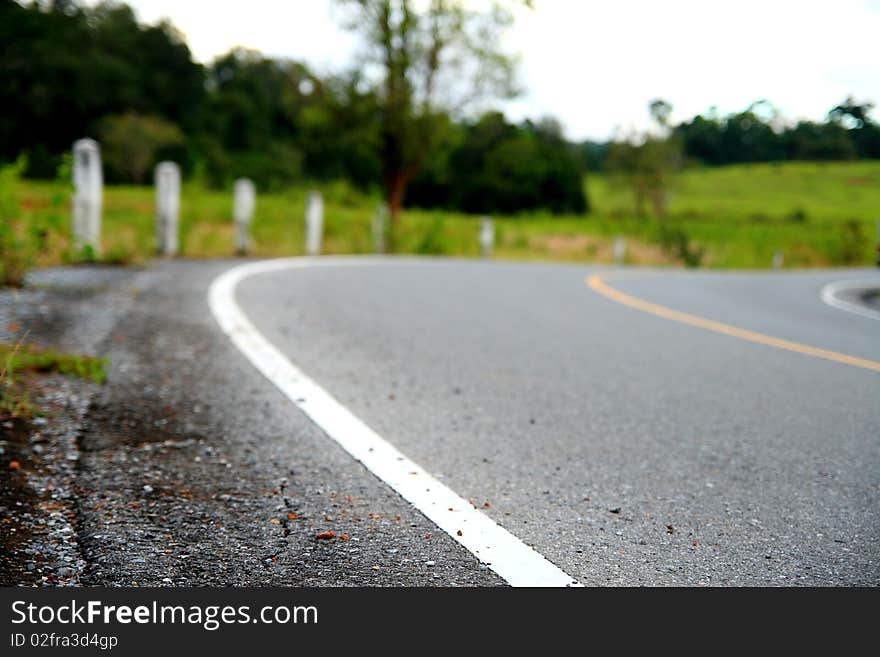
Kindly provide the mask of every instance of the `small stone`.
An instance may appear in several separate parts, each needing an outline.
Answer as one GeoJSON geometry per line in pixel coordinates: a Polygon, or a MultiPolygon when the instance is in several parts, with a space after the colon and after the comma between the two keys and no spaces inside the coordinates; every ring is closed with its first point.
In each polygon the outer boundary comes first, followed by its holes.
{"type": "Polygon", "coordinates": [[[153,492],[154,490],[154,488],[150,485],[144,485],[143,487],[143,491],[148,494],[153,492]]]}
{"type": "Polygon", "coordinates": [[[428,567],[433,567],[435,566],[435,562],[436,561],[430,560],[425,563],[425,565],[428,567]]]}

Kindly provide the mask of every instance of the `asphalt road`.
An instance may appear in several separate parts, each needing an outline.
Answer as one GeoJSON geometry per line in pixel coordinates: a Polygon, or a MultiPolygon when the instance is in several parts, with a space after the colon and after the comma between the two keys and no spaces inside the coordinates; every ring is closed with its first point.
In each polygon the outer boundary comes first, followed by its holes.
{"type": "MultiPolygon", "coordinates": [[[[875,371],[723,335],[624,306],[587,287],[585,267],[425,260],[292,270],[254,276],[239,284],[237,302],[260,331],[298,366],[392,444],[565,571],[586,585],[878,585],[880,579],[880,374],[875,371]]],[[[880,322],[826,306],[819,297],[824,284],[841,279],[878,277],[874,270],[797,273],[703,273],[632,271],[608,283],[623,293],[686,313],[806,345],[880,362],[880,322]]]]}

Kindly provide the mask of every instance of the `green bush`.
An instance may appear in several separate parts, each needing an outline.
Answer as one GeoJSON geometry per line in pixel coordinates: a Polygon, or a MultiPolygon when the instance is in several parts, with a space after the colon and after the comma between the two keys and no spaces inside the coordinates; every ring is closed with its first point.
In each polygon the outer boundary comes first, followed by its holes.
{"type": "Polygon", "coordinates": [[[842,222],[835,234],[836,239],[832,240],[830,258],[834,265],[850,265],[859,264],[865,261],[865,254],[869,252],[872,246],[861,221],[857,219],[852,219],[842,222]]]}
{"type": "Polygon", "coordinates": [[[183,133],[176,125],[160,117],[143,115],[133,112],[122,113],[103,117],[97,126],[101,145],[102,158],[107,180],[111,182],[123,182],[144,183],[150,180],[151,173],[158,161],[160,152],[175,154],[179,155],[184,143],[183,133]]]}
{"type": "Polygon", "coordinates": [[[417,254],[426,255],[445,255],[448,251],[448,246],[444,237],[445,227],[445,221],[443,217],[436,217],[433,222],[429,225],[428,229],[415,248],[417,254]]]}
{"type": "Polygon", "coordinates": [[[692,268],[696,268],[701,265],[706,253],[705,248],[698,246],[691,241],[684,229],[679,227],[669,228],[661,223],[659,233],[660,237],[659,242],[663,249],[668,253],[679,260],[687,267],[692,268]]]}

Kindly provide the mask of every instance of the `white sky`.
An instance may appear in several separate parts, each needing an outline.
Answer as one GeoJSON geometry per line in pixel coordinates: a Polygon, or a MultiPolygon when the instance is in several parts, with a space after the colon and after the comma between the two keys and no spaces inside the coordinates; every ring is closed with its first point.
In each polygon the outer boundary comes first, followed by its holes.
{"type": "MultiPolygon", "coordinates": [[[[505,45],[521,56],[521,81],[527,92],[517,100],[501,105],[511,119],[547,116],[559,118],[571,139],[607,139],[617,128],[642,127],[647,124],[647,103],[660,96],[674,105],[673,121],[686,119],[715,105],[722,114],[744,109],[752,102],[765,97],[788,118],[822,119],[829,109],[849,95],[880,103],[880,0],[610,0],[535,0],[535,11],[521,10],[505,45]]],[[[318,72],[340,71],[355,62],[357,39],[338,26],[340,15],[332,0],[127,0],[143,22],[153,23],[165,16],[184,33],[196,59],[205,62],[239,44],[272,55],[303,60],[318,72]]]]}

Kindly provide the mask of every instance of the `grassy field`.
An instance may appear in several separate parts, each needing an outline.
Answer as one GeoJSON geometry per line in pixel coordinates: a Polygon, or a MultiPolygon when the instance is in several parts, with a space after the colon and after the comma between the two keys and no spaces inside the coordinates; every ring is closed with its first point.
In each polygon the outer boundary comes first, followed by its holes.
{"type": "MultiPolygon", "coordinates": [[[[687,170],[679,175],[671,192],[667,218],[636,218],[630,192],[595,174],[584,181],[594,210],[586,217],[531,214],[514,217],[496,217],[496,257],[506,259],[556,260],[584,262],[611,262],[614,237],[626,236],[628,263],[733,268],[769,268],[775,251],[783,254],[786,267],[873,264],[877,220],[880,216],[880,162],[788,163],[687,170]]],[[[34,249],[34,265],[49,265],[69,259],[69,185],[7,178],[0,211],[15,216],[18,235],[39,235],[39,247],[34,249]]],[[[103,259],[113,262],[140,262],[152,257],[154,245],[154,196],[151,187],[111,186],[104,190],[103,259]]],[[[209,191],[194,182],[183,186],[181,204],[181,256],[208,258],[233,254],[232,192],[209,191]]],[[[449,212],[409,210],[403,214],[398,250],[404,253],[478,257],[478,218],[449,212]]],[[[325,198],[325,252],[332,254],[372,253],[371,218],[379,199],[338,184],[318,185],[325,198]]],[[[265,257],[301,254],[303,250],[303,219],[307,186],[280,193],[259,194],[253,228],[254,256],[265,257]]]]}

